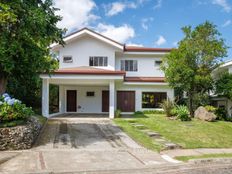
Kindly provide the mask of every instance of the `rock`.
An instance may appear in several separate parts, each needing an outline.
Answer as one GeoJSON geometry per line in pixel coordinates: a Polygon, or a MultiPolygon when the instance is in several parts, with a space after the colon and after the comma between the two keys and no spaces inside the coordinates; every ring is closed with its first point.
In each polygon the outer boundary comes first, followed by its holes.
{"type": "Polygon", "coordinates": [[[31,148],[35,140],[39,134],[41,129],[43,126],[36,117],[30,117],[25,125],[16,126],[14,127],[0,128],[0,150],[18,150],[27,149],[31,148]]]}
{"type": "Polygon", "coordinates": [[[200,106],[194,113],[194,117],[204,121],[207,121],[211,122],[216,120],[217,116],[213,113],[212,112],[208,112],[203,106],[200,106]]]}

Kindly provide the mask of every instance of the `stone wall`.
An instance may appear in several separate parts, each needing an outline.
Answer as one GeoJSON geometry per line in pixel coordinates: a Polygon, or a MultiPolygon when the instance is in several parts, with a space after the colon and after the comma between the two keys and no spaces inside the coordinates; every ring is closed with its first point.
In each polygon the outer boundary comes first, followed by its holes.
{"type": "Polygon", "coordinates": [[[27,149],[31,148],[40,131],[43,126],[43,124],[35,117],[31,117],[27,122],[25,125],[15,126],[17,127],[0,128],[0,150],[18,150],[27,149]]]}

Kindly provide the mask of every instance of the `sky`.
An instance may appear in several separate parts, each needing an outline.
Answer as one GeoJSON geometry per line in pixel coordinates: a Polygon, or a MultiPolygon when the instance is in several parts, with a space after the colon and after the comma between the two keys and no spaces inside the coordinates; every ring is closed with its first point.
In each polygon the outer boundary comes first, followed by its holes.
{"type": "MultiPolygon", "coordinates": [[[[54,0],[54,6],[61,9],[56,13],[64,18],[58,24],[59,27],[66,28],[68,33],[87,27],[96,31],[121,43],[129,45],[149,47],[170,48],[177,47],[179,41],[183,38],[182,27],[191,25],[193,27],[202,23],[207,20],[214,23],[219,31],[222,35],[221,37],[225,39],[227,46],[232,47],[232,0],[54,0]]],[[[224,61],[232,60],[232,48],[228,48],[228,56],[224,61]]]]}

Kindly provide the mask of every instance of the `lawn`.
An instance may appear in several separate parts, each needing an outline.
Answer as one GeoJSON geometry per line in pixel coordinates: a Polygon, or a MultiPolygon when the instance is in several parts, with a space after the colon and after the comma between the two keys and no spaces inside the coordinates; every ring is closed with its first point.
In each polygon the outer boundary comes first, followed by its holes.
{"type": "Polygon", "coordinates": [[[180,145],[184,148],[232,148],[232,123],[230,122],[219,121],[215,122],[206,122],[194,119],[192,121],[182,122],[178,120],[171,120],[162,114],[149,114],[145,115],[136,115],[131,119],[118,118],[114,120],[117,125],[121,127],[124,131],[136,141],[142,145],[150,149],[155,150],[159,150],[162,148],[158,145],[152,143],[152,139],[140,130],[132,126],[129,122],[134,122],[145,125],[149,129],[158,132],[168,140],[169,140],[180,145]]]}
{"type": "Polygon", "coordinates": [[[191,159],[203,159],[207,158],[205,159],[212,158],[232,158],[232,154],[231,153],[227,154],[223,153],[225,154],[208,154],[197,156],[181,156],[175,157],[175,159],[186,162],[190,160],[191,159]]]}

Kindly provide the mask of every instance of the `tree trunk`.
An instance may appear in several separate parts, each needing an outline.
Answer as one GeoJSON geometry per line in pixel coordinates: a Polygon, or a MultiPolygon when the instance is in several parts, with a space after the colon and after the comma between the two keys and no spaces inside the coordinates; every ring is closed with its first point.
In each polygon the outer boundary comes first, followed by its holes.
{"type": "Polygon", "coordinates": [[[189,106],[190,116],[193,117],[194,117],[194,113],[193,102],[193,92],[191,91],[189,91],[189,95],[188,98],[189,102],[189,106]]]}
{"type": "Polygon", "coordinates": [[[7,78],[4,76],[0,76],[0,95],[4,93],[6,90],[7,82],[7,78]]]}

